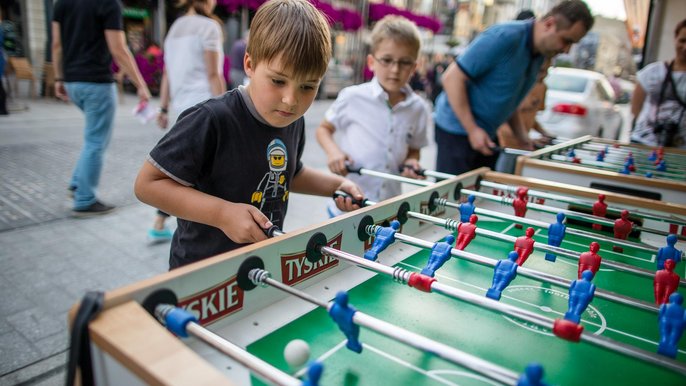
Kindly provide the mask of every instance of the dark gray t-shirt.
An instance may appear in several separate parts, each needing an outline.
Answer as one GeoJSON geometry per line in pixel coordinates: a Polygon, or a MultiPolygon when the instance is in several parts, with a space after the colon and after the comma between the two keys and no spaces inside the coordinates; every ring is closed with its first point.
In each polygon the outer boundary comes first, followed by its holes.
{"type": "MultiPolygon", "coordinates": [[[[279,128],[270,126],[258,115],[245,91],[241,89],[234,89],[221,96],[203,102],[183,112],[174,127],[162,138],[149,155],[149,161],[176,181],[208,194],[236,203],[247,203],[256,206],[276,225],[282,228],[288,201],[288,193],[294,177],[302,167],[301,156],[305,145],[304,121],[302,117],[287,127],[279,128]]],[[[220,229],[178,218],[178,227],[172,241],[170,257],[170,269],[222,253],[243,246],[229,239],[220,229]]]]}

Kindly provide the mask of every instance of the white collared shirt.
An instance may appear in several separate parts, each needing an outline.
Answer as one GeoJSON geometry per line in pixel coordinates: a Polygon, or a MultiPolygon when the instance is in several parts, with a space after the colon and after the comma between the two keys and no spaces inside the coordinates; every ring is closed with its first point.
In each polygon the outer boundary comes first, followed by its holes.
{"type": "MultiPolygon", "coordinates": [[[[407,85],[403,88],[406,98],[391,108],[388,102],[388,95],[375,77],[369,82],[348,87],[342,90],[333,104],[327,111],[325,117],[336,129],[334,137],[338,145],[353,161],[353,166],[396,174],[407,156],[409,148],[418,149],[427,145],[427,128],[430,117],[429,105],[407,85]]],[[[401,194],[401,183],[376,177],[350,174],[347,177],[359,185],[365,193],[365,197],[373,201],[379,201],[401,194]]]]}

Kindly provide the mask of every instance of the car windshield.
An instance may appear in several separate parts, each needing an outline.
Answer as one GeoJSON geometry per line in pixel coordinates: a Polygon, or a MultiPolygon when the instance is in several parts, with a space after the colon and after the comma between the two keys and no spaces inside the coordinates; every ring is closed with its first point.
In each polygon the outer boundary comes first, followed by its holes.
{"type": "Polygon", "coordinates": [[[586,78],[577,76],[562,74],[557,74],[551,73],[546,77],[545,82],[549,90],[564,91],[578,93],[583,93],[586,88],[587,84],[589,80],[586,78]]]}

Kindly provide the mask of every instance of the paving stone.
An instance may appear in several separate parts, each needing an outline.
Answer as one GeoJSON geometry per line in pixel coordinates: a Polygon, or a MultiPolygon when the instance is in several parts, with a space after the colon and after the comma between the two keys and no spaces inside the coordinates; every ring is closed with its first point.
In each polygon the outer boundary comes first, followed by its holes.
{"type": "Polygon", "coordinates": [[[29,340],[16,331],[12,331],[12,332],[0,335],[0,359],[0,374],[4,375],[4,374],[38,360],[42,357],[39,352],[35,350],[29,340]]]}

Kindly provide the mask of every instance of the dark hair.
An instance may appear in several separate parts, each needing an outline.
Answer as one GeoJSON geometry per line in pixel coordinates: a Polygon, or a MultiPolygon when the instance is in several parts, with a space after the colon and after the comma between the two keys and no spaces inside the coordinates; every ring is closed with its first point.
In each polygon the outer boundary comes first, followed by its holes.
{"type": "Polygon", "coordinates": [[[567,29],[578,22],[582,22],[587,32],[593,27],[594,19],[587,5],[582,0],[566,0],[558,4],[547,13],[544,17],[545,18],[552,16],[556,18],[556,25],[558,29],[567,29]]]}
{"type": "Polygon", "coordinates": [[[212,14],[208,14],[204,7],[208,0],[178,0],[176,7],[184,9],[182,10],[187,11],[191,8],[193,8],[197,14],[207,17],[212,18],[212,14]]]}
{"type": "Polygon", "coordinates": [[[530,19],[535,18],[535,15],[533,11],[529,9],[525,9],[521,11],[520,11],[516,17],[515,20],[526,20],[530,19]]]}
{"type": "Polygon", "coordinates": [[[686,28],[686,19],[681,20],[676,26],[675,31],[675,37],[677,37],[678,36],[681,29],[686,28]]]}

